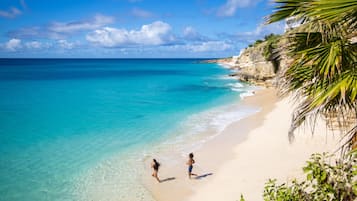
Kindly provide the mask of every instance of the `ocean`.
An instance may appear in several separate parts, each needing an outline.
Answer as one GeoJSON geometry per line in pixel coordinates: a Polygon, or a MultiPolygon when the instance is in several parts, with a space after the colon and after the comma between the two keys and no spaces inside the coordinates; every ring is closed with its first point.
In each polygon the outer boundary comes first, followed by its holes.
{"type": "Polygon", "coordinates": [[[257,112],[257,108],[237,108],[242,97],[250,94],[253,88],[228,77],[230,71],[216,64],[202,63],[200,59],[0,59],[0,200],[8,201],[29,200],[43,201],[84,200],[154,200],[140,182],[143,172],[143,161],[159,152],[168,148],[183,154],[198,148],[207,140],[214,138],[230,123],[257,112]],[[205,134],[207,129],[215,131],[209,135],[205,134]],[[189,140],[194,143],[185,143],[189,140]]]}

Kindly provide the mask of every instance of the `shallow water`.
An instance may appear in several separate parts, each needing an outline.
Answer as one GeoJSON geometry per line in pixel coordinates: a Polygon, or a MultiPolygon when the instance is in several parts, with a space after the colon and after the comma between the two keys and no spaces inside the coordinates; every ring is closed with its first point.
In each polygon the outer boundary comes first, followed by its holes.
{"type": "MultiPolygon", "coordinates": [[[[150,195],[139,182],[142,167],[138,166],[138,162],[168,143],[177,145],[177,149],[187,149],[181,138],[193,137],[206,129],[215,129],[218,133],[229,123],[256,111],[251,109],[232,111],[227,108],[250,90],[247,86],[225,77],[229,72],[215,64],[204,64],[192,59],[69,59],[36,59],[12,60],[0,59],[0,190],[1,200],[151,200],[150,195]]],[[[205,139],[201,137],[194,146],[198,146],[205,139]]]]}

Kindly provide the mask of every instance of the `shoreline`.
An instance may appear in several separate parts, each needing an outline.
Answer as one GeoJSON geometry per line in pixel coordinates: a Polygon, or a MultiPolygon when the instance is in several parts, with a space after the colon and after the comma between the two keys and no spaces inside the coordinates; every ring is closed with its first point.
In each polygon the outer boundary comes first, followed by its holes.
{"type": "Polygon", "coordinates": [[[304,177],[302,169],[306,162],[313,153],[334,152],[338,146],[338,136],[332,131],[327,129],[324,119],[318,119],[315,128],[315,133],[312,134],[309,127],[300,127],[295,133],[295,141],[290,144],[287,135],[290,125],[291,114],[293,109],[290,97],[286,97],[278,100],[272,110],[264,115],[262,124],[249,131],[246,140],[235,145],[233,149],[234,154],[234,158],[225,162],[219,169],[215,177],[210,181],[195,189],[194,193],[189,197],[189,201],[197,201],[201,200],[212,201],[223,198],[226,200],[238,200],[243,193],[245,200],[263,200],[264,184],[270,179],[277,179],[277,184],[289,182],[294,178],[300,179],[304,177]]]}
{"type": "MultiPolygon", "coordinates": [[[[222,164],[230,160],[234,157],[233,148],[236,144],[240,143],[248,137],[246,134],[251,130],[258,126],[262,123],[265,114],[269,112],[273,107],[276,101],[275,89],[260,89],[262,90],[257,90],[255,95],[246,97],[237,103],[243,107],[259,107],[260,111],[243,118],[228,125],[220,134],[216,134],[216,137],[204,143],[198,150],[194,152],[197,164],[195,164],[193,172],[198,174],[202,178],[197,180],[195,179],[189,180],[187,174],[187,168],[185,164],[186,156],[176,156],[178,160],[170,163],[171,164],[163,164],[159,172],[160,179],[171,179],[159,184],[150,177],[151,173],[148,169],[143,179],[144,185],[157,201],[174,201],[185,200],[194,194],[195,190],[211,180],[218,171],[222,164]],[[237,128],[237,124],[239,124],[239,133],[232,134],[237,128]],[[261,100],[267,100],[263,106],[261,100]]],[[[146,161],[146,167],[149,167],[149,161],[146,161]]],[[[213,132],[209,135],[215,135],[213,132]]]]}
{"type": "MultiPolygon", "coordinates": [[[[140,146],[134,147],[122,154],[114,154],[96,165],[80,174],[74,187],[78,193],[78,200],[99,200],[103,199],[108,200],[114,200],[120,198],[120,200],[134,200],[141,199],[154,201],[153,195],[147,189],[146,181],[151,182],[150,161],[154,158],[158,159],[161,164],[160,173],[161,175],[161,169],[166,169],[177,166],[180,164],[185,164],[186,153],[195,152],[200,149],[202,145],[219,135],[224,128],[232,122],[250,115],[258,111],[258,108],[246,108],[240,104],[255,92],[259,88],[246,86],[227,76],[226,71],[218,65],[213,68],[219,68],[222,72],[213,77],[218,82],[222,82],[222,86],[227,92],[227,96],[218,103],[209,107],[205,107],[187,116],[174,127],[166,131],[166,135],[160,139],[148,143],[144,143],[140,146]]],[[[182,178],[186,176],[187,167],[183,167],[185,171],[182,178]]],[[[162,179],[168,178],[174,174],[167,174],[168,176],[162,179]]],[[[183,171],[179,170],[175,172],[183,171]]]]}
{"type": "MultiPolygon", "coordinates": [[[[227,200],[238,200],[242,193],[247,200],[263,200],[262,194],[265,182],[270,178],[276,178],[280,182],[286,182],[295,177],[301,177],[303,165],[312,153],[327,151],[333,152],[336,147],[336,142],[332,131],[327,131],[322,120],[319,120],[314,137],[306,131],[310,128],[300,129],[296,132],[296,138],[293,144],[289,144],[287,134],[291,117],[292,105],[287,98],[279,98],[275,89],[268,88],[258,91],[254,96],[246,97],[240,104],[247,106],[261,107],[261,111],[232,123],[224,129],[222,133],[213,139],[203,144],[201,148],[194,152],[196,161],[193,172],[199,175],[200,179],[188,180],[187,175],[187,168],[185,164],[186,156],[179,157],[172,165],[163,165],[159,172],[160,179],[168,179],[162,183],[158,183],[149,177],[143,179],[144,185],[157,201],[171,201],[188,200],[192,201],[207,200],[219,200],[223,197],[227,200]]],[[[151,174],[149,169],[146,176],[151,174]]]]}

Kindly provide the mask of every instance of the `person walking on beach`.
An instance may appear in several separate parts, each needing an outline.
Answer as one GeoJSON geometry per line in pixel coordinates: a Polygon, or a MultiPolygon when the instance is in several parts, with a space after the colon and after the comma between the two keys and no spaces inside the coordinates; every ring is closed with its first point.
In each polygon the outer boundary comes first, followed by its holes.
{"type": "Polygon", "coordinates": [[[158,163],[156,159],[153,159],[152,163],[151,164],[152,169],[153,167],[153,172],[152,176],[157,179],[158,182],[161,182],[159,178],[158,177],[158,172],[160,164],[161,163],[158,163]]]}
{"type": "Polygon", "coordinates": [[[190,153],[189,155],[189,159],[186,164],[188,165],[188,175],[190,180],[192,175],[197,176],[197,174],[192,173],[193,165],[195,162],[196,161],[192,158],[194,157],[193,153],[190,153]]]}

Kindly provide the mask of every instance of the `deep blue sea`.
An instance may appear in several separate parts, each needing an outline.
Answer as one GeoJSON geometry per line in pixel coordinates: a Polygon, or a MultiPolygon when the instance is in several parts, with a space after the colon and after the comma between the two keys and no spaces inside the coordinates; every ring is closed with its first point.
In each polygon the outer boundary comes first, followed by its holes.
{"type": "Polygon", "coordinates": [[[142,161],[145,154],[152,152],[153,147],[172,140],[180,144],[180,135],[192,135],[196,132],[200,132],[207,126],[213,126],[218,132],[228,123],[253,111],[249,110],[238,113],[224,113],[224,107],[237,102],[241,96],[249,91],[249,87],[227,77],[229,71],[216,64],[200,63],[200,59],[0,59],[0,200],[8,201],[29,200],[39,201],[56,200],[149,200],[149,195],[134,178],[141,171],[133,168],[135,163],[142,161]],[[137,189],[128,198],[128,190],[137,189]]]}

